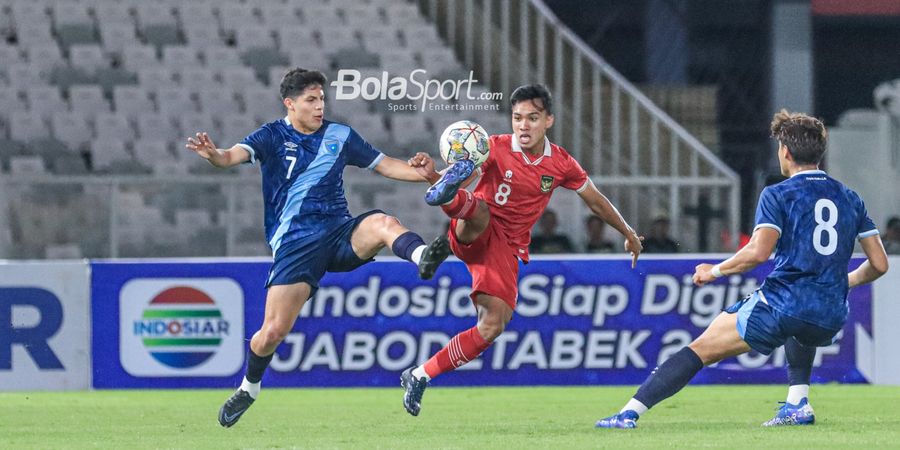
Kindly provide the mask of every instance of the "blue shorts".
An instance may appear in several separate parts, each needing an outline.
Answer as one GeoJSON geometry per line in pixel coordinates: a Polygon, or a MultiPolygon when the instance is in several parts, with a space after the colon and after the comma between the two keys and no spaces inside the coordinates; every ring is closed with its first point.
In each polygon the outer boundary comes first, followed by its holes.
{"type": "Polygon", "coordinates": [[[785,344],[788,338],[794,337],[801,345],[815,347],[831,345],[839,330],[828,329],[784,314],[769,305],[761,291],[757,290],[739,302],[724,310],[727,314],[737,314],[737,330],[742,339],[754,350],[767,356],[776,348],[785,344]]]}
{"type": "Polygon", "coordinates": [[[375,259],[362,260],[353,251],[351,240],[353,232],[359,223],[370,215],[384,212],[380,210],[373,210],[357,216],[333,223],[314,234],[283,244],[276,252],[265,287],[268,288],[273,285],[287,285],[303,282],[308,283],[312,288],[310,296],[317,290],[319,281],[326,272],[348,272],[375,259]]]}

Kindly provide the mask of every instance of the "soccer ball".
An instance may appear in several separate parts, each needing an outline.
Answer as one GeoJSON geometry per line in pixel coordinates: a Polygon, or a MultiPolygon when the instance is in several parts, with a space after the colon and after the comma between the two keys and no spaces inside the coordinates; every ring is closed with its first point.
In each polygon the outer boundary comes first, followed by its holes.
{"type": "Polygon", "coordinates": [[[450,164],[460,160],[469,159],[475,163],[476,168],[481,166],[488,158],[490,147],[489,135],[483,127],[473,121],[463,120],[454,123],[447,127],[443,132],[440,139],[440,154],[444,161],[450,164]]]}

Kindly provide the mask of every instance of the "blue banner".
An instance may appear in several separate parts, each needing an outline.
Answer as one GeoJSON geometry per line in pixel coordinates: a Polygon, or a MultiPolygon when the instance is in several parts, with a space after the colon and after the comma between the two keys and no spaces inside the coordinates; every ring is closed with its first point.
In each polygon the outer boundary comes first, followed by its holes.
{"type": "MultiPolygon", "coordinates": [[[[745,275],[726,277],[704,287],[695,287],[690,280],[695,264],[717,260],[643,258],[632,271],[629,259],[536,259],[521,268],[517,311],[506,332],[477,360],[434,381],[442,385],[560,385],[639,384],[655,366],[699,335],[719,312],[758,287],[771,268],[770,262],[745,275]]],[[[265,301],[264,283],[269,262],[103,263],[93,264],[93,334],[94,384],[95,388],[150,387],[219,387],[236,385],[241,379],[248,338],[262,325],[265,301]]],[[[401,260],[370,263],[350,273],[327,274],[313,300],[306,304],[290,335],[279,348],[264,379],[267,386],[397,386],[400,371],[427,359],[455,334],[476,325],[475,310],[469,298],[471,279],[463,263],[448,260],[430,282],[417,279],[415,266],[401,260]]],[[[819,349],[813,376],[815,382],[867,382],[856,367],[856,332],[871,334],[871,288],[865,285],[850,292],[851,316],[835,345],[819,349]]],[[[786,383],[783,352],[780,348],[769,357],[752,353],[728,360],[700,371],[694,383],[786,383]]]]}

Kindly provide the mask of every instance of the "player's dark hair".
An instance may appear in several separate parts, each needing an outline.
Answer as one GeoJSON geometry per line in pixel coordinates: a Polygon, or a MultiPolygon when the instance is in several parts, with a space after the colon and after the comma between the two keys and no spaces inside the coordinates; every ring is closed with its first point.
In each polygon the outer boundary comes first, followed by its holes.
{"type": "Polygon", "coordinates": [[[771,125],[771,136],[786,146],[788,151],[796,162],[801,165],[814,164],[819,164],[826,150],[827,140],[827,131],[823,123],[818,119],[802,113],[792,113],[784,109],[774,115],[771,125]]]}
{"type": "Polygon", "coordinates": [[[896,216],[890,217],[887,223],[887,228],[889,229],[896,228],[900,228],[900,217],[896,216]]]}
{"type": "Polygon", "coordinates": [[[548,89],[543,84],[534,84],[521,86],[514,90],[510,98],[510,106],[513,107],[520,102],[530,100],[540,100],[540,104],[535,103],[535,105],[539,110],[546,111],[547,115],[552,115],[552,96],[548,89]]]}
{"type": "Polygon", "coordinates": [[[287,72],[283,77],[280,84],[280,90],[281,98],[294,98],[301,94],[309,87],[316,85],[326,87],[327,80],[324,74],[315,70],[308,70],[300,68],[294,68],[287,72]]]}

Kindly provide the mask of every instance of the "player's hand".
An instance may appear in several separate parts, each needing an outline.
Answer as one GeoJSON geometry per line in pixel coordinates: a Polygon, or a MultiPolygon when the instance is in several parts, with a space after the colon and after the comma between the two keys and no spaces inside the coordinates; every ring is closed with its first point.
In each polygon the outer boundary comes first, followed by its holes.
{"type": "Polygon", "coordinates": [[[189,137],[186,146],[189,149],[210,162],[215,165],[222,155],[209,137],[207,133],[203,132],[196,133],[196,138],[192,137],[189,137]]]}
{"type": "Polygon", "coordinates": [[[408,160],[408,164],[415,169],[417,173],[430,183],[433,184],[441,177],[435,170],[435,166],[433,158],[425,152],[419,152],[408,160]]]}
{"type": "Polygon", "coordinates": [[[632,262],[631,269],[635,268],[638,258],[643,249],[642,241],[644,240],[644,236],[639,236],[635,233],[633,233],[627,237],[624,246],[626,251],[632,253],[632,262]]]}
{"type": "Polygon", "coordinates": [[[695,268],[695,272],[693,276],[693,282],[698,286],[702,286],[712,281],[716,278],[711,272],[713,265],[711,264],[704,263],[696,266],[695,268]]]}

